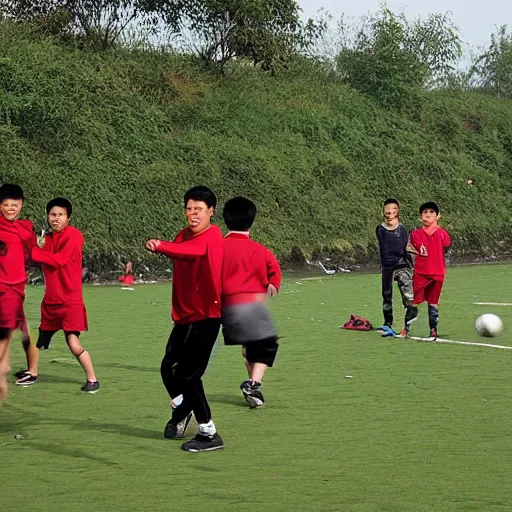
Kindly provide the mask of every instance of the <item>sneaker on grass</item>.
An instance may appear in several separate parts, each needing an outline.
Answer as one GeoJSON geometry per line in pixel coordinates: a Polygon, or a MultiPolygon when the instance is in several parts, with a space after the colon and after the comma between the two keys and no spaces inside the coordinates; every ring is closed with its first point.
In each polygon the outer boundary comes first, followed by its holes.
{"type": "Polygon", "coordinates": [[[98,381],[93,382],[89,381],[85,381],[87,382],[81,388],[82,391],[92,394],[96,393],[99,389],[100,385],[98,381]]]}
{"type": "Polygon", "coordinates": [[[34,384],[37,380],[37,376],[35,376],[27,372],[24,372],[15,382],[16,384],[22,386],[28,386],[34,384]]]}
{"type": "Polygon", "coordinates": [[[208,436],[197,433],[195,437],[188,441],[182,444],[181,449],[188,452],[195,453],[202,452],[219,450],[224,448],[223,442],[220,436],[216,433],[212,436],[208,436]]]}
{"type": "Polygon", "coordinates": [[[172,417],[168,422],[164,430],[164,437],[168,439],[178,439],[184,437],[189,424],[192,418],[192,412],[190,412],[184,419],[177,423],[172,421],[172,417]]]}
{"type": "Polygon", "coordinates": [[[250,407],[254,408],[262,406],[264,403],[264,398],[262,393],[260,390],[261,384],[262,383],[258,382],[242,388],[242,392],[246,401],[250,407]]]}
{"type": "Polygon", "coordinates": [[[18,380],[26,374],[30,374],[29,373],[28,369],[24,370],[21,370],[15,373],[14,375],[18,380]]]}

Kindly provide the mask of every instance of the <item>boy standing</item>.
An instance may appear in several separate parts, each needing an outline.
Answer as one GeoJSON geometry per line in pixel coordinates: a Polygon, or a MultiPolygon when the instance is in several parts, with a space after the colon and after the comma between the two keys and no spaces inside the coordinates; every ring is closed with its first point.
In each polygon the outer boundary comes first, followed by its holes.
{"type": "Polygon", "coordinates": [[[46,207],[50,231],[46,236],[44,246],[41,250],[36,244],[32,249],[32,261],[42,264],[45,282],[45,292],[41,306],[41,319],[37,349],[47,349],[54,334],[59,330],[63,330],[67,345],[82,367],[86,375],[86,383],[80,388],[83,392],[96,393],[100,386],[96,376],[89,352],[84,349],[80,342],[80,334],[88,329],[87,315],[82,292],[82,255],[84,240],[82,233],[77,229],[69,225],[70,218],[72,213],[72,205],[70,201],[64,198],[58,197],[50,201],[46,207]]]}
{"type": "Polygon", "coordinates": [[[249,379],[242,382],[240,388],[248,404],[252,407],[263,406],[264,398],[260,390],[262,379],[267,368],[273,366],[278,348],[278,336],[266,304],[267,296],[272,296],[278,293],[282,280],[281,269],[274,255],[264,246],[250,239],[249,231],[254,221],[257,212],[255,204],[247,198],[235,197],[225,204],[223,216],[226,225],[230,231],[225,238],[222,289],[222,300],[223,334],[226,345],[242,345],[242,350],[249,379]]]}
{"type": "Polygon", "coordinates": [[[430,338],[437,339],[439,318],[438,307],[439,300],[446,272],[445,251],[452,244],[449,234],[437,224],[440,217],[438,204],[431,202],[426,202],[420,206],[419,211],[423,227],[411,231],[410,243],[417,254],[413,276],[414,304],[416,308],[423,302],[428,302],[428,310],[430,333],[430,338]]]}
{"type": "Polygon", "coordinates": [[[0,402],[6,398],[8,391],[7,375],[10,370],[10,343],[14,329],[22,329],[26,322],[24,311],[25,290],[27,279],[25,264],[32,247],[36,242],[36,238],[31,221],[25,220],[17,220],[23,206],[24,197],[23,190],[18,185],[10,184],[5,184],[0,187],[0,402]]]}
{"type": "Polygon", "coordinates": [[[211,223],[217,202],[215,194],[207,186],[197,186],[187,191],[184,197],[184,204],[188,227],[179,232],[173,242],[152,239],[145,244],[149,251],[167,256],[173,260],[172,295],[172,317],[174,324],[161,365],[161,377],[171,399],[172,416],[164,430],[164,437],[171,439],[184,437],[193,412],[199,426],[198,434],[189,441],[182,444],[181,449],[190,452],[212,451],[224,448],[223,442],[213,422],[201,379],[206,369],[220,329],[221,318],[221,279],[223,256],[223,237],[219,227],[211,223]]]}
{"type": "Polygon", "coordinates": [[[383,307],[384,325],[391,329],[393,322],[393,309],[392,304],[393,282],[397,282],[403,305],[406,309],[405,324],[399,336],[406,336],[412,321],[416,319],[418,310],[412,306],[413,300],[412,277],[412,258],[407,254],[408,234],[404,225],[399,222],[399,204],[397,200],[389,198],[384,202],[383,211],[384,222],[377,226],[376,235],[379,246],[381,265],[383,307]]]}

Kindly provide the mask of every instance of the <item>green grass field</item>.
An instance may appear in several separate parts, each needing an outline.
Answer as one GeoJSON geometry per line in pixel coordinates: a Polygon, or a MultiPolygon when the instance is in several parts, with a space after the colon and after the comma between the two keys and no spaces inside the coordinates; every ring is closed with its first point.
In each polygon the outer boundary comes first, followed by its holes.
{"type": "MultiPolygon", "coordinates": [[[[225,443],[225,451],[191,455],[180,450],[181,442],[162,439],[162,430],[169,416],[168,399],[160,380],[159,365],[171,323],[169,318],[170,284],[139,286],[132,292],[115,287],[85,287],[91,331],[83,336],[83,344],[90,350],[102,387],[95,396],[79,391],[84,380],[81,369],[69,353],[60,334],[55,337],[50,350],[41,353],[39,383],[26,389],[11,385],[9,399],[0,410],[0,510],[69,511],[82,512],[178,510],[237,511],[390,511],[512,511],[512,350],[380,338],[379,334],[342,331],[338,328],[352,312],[368,317],[375,324],[381,323],[379,275],[354,273],[303,280],[288,275],[280,295],[271,302],[283,338],[275,368],[268,372],[263,387],[267,404],[259,410],[248,410],[237,386],[246,377],[239,349],[217,344],[204,380],[216,425],[225,443]]],[[[512,302],[512,264],[449,268],[440,308],[440,336],[454,340],[493,343],[512,347],[512,307],[476,306],[473,302],[512,302]],[[477,315],[488,311],[498,313],[506,327],[501,336],[490,340],[478,337],[473,328],[477,315]]],[[[42,287],[28,288],[27,313],[32,326],[37,326],[42,287]]],[[[12,347],[12,370],[24,368],[24,356],[17,336],[12,347]]],[[[411,334],[427,336],[425,309],[411,334]]],[[[395,289],[395,312],[400,304],[395,289]]]]}

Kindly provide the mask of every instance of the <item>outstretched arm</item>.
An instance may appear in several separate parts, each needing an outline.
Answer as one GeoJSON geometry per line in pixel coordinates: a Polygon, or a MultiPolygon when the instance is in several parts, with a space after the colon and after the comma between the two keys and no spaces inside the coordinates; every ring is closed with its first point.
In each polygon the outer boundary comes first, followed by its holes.
{"type": "Polygon", "coordinates": [[[172,259],[193,259],[205,255],[207,250],[207,245],[205,240],[200,238],[192,238],[186,241],[178,243],[153,239],[149,240],[146,244],[146,248],[151,252],[164,255],[172,259]]]}

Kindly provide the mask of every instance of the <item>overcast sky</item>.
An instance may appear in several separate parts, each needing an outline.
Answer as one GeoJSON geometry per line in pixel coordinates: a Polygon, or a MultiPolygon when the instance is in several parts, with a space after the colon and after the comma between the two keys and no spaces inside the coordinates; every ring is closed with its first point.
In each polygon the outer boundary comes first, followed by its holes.
{"type": "MultiPolygon", "coordinates": [[[[459,27],[462,40],[473,47],[486,47],[490,40],[490,34],[495,31],[496,26],[504,24],[508,26],[509,31],[512,30],[512,0],[419,0],[399,1],[388,0],[387,5],[393,12],[404,12],[413,16],[421,16],[431,13],[445,13],[450,10],[453,19],[459,27]]],[[[306,17],[314,17],[318,10],[322,7],[338,19],[343,12],[346,16],[360,16],[379,9],[380,1],[366,0],[351,1],[345,0],[297,0],[306,17]]]]}

